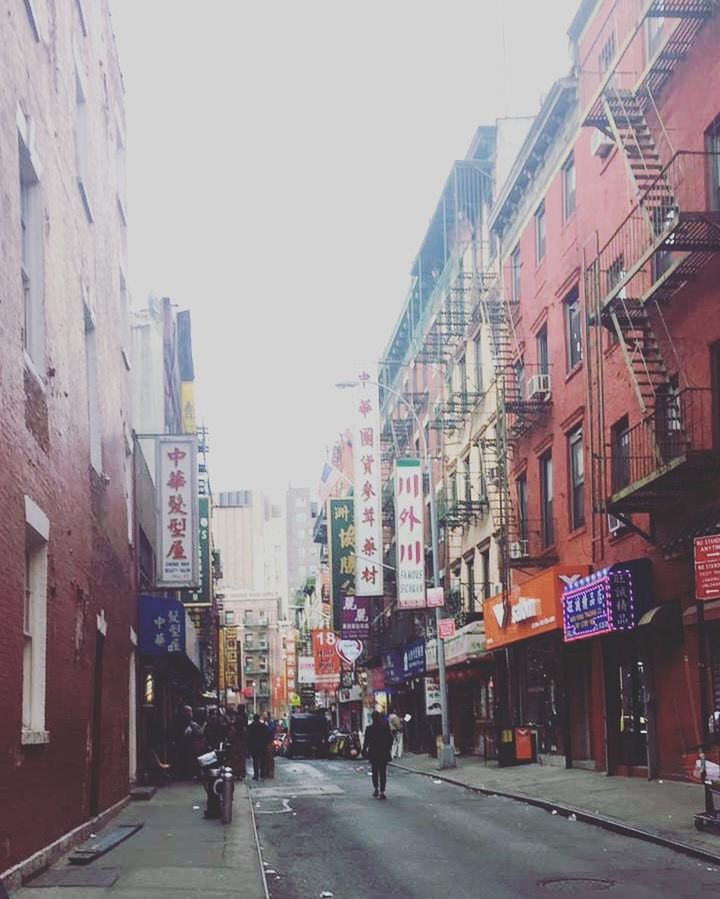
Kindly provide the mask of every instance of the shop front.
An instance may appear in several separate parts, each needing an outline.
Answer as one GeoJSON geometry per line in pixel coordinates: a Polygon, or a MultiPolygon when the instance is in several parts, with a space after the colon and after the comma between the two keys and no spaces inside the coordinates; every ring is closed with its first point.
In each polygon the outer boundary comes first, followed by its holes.
{"type": "Polygon", "coordinates": [[[651,629],[642,626],[654,616],[646,617],[652,606],[652,565],[646,558],[619,563],[598,571],[567,586],[562,599],[564,641],[571,647],[598,643],[602,661],[605,729],[605,754],[608,773],[615,774],[648,776],[653,770],[655,719],[654,658],[651,629]]]}
{"type": "MultiPolygon", "coordinates": [[[[484,622],[472,622],[457,630],[454,636],[444,640],[450,730],[457,750],[462,754],[478,754],[488,758],[494,758],[495,737],[493,721],[494,701],[494,687],[492,657],[486,650],[484,622]]],[[[437,643],[429,640],[426,656],[427,672],[437,671],[437,643]]]]}
{"type": "Polygon", "coordinates": [[[581,652],[567,650],[563,641],[562,597],[564,587],[587,574],[588,566],[554,566],[510,590],[507,606],[499,594],[484,602],[486,647],[493,652],[495,664],[494,690],[495,724],[499,734],[498,750],[501,763],[512,763],[537,758],[547,764],[592,766],[592,742],[590,736],[590,663],[581,652]],[[570,663],[578,674],[570,676],[570,663]],[[532,751],[525,752],[525,746],[532,746],[532,751]]]}

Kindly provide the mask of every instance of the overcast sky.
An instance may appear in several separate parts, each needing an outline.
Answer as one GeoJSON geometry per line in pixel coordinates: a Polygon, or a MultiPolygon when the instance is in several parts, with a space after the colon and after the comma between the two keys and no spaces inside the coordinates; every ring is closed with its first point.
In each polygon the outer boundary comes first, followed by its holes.
{"type": "Polygon", "coordinates": [[[214,491],[253,488],[281,491],[290,483],[316,487],[328,445],[350,422],[349,394],[335,391],[334,382],[356,376],[360,362],[380,359],[408,290],[410,267],[453,161],[464,156],[477,126],[507,115],[532,115],[554,79],[569,72],[567,29],[580,0],[364,0],[110,0],[126,91],[130,233],[130,281],[134,305],[143,305],[150,290],[191,310],[199,416],[210,428],[211,476],[214,491]]]}

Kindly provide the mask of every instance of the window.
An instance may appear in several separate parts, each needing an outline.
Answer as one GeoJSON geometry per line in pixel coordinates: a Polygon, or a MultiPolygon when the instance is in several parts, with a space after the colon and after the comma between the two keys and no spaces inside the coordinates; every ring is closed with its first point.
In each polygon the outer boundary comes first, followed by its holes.
{"type": "Polygon", "coordinates": [[[458,362],[459,384],[461,394],[466,395],[468,391],[467,369],[466,358],[464,355],[458,362]]]}
{"type": "Polygon", "coordinates": [[[234,611],[230,610],[225,612],[225,626],[234,626],[235,622],[235,615],[234,611]]]}
{"type": "Polygon", "coordinates": [[[630,447],[629,420],[627,414],[611,426],[611,470],[612,492],[616,493],[630,483],[630,447]]]}
{"type": "Polygon", "coordinates": [[[583,437],[582,428],[578,427],[568,435],[569,485],[570,526],[573,531],[585,525],[584,492],[584,470],[583,437]]]}
{"type": "Polygon", "coordinates": [[[89,184],[90,162],[90,136],[86,84],[83,69],[77,49],[74,46],[75,60],[75,99],[76,103],[75,116],[75,137],[76,171],[82,202],[89,222],[94,221],[90,201],[89,184]]]}
{"type": "Polygon", "coordinates": [[[579,297],[577,288],[574,288],[563,301],[565,317],[567,366],[568,371],[572,370],[582,362],[582,340],[581,331],[579,297]]]}
{"type": "Polygon", "coordinates": [[[513,400],[517,402],[522,402],[525,398],[525,375],[524,362],[521,358],[514,362],[512,367],[513,375],[513,383],[511,393],[513,400]]]}
{"type": "Polygon", "coordinates": [[[521,265],[520,246],[517,244],[511,255],[510,263],[511,267],[511,301],[514,303],[519,303],[521,298],[521,265]]]}
{"type": "Polygon", "coordinates": [[[518,535],[520,540],[528,540],[528,518],[527,513],[528,509],[527,490],[527,475],[524,473],[516,478],[516,485],[518,517],[518,535]]]}
{"type": "Polygon", "coordinates": [[[475,590],[474,559],[474,554],[466,558],[467,583],[468,587],[467,598],[468,598],[467,607],[469,612],[475,612],[475,601],[476,597],[475,590]]]}
{"type": "Polygon", "coordinates": [[[481,394],[483,390],[482,348],[481,339],[481,334],[478,334],[473,341],[474,351],[474,365],[475,387],[476,393],[481,394]]]}
{"type": "Polygon", "coordinates": [[[536,263],[539,265],[545,257],[546,245],[545,214],[545,205],[543,201],[538,208],[535,214],[535,235],[536,263]]]}
{"type": "MultiPolygon", "coordinates": [[[[624,255],[620,254],[608,267],[607,274],[607,292],[608,296],[626,277],[626,272],[624,262],[624,255]]],[[[615,295],[621,299],[626,299],[626,288],[624,285],[615,295]]]]}
{"type": "Polygon", "coordinates": [[[576,178],[574,160],[574,154],[571,153],[562,168],[563,213],[563,220],[566,221],[572,216],[575,210],[576,196],[576,178]]]}
{"type": "Polygon", "coordinates": [[[547,374],[549,370],[548,341],[547,325],[543,325],[541,329],[537,332],[536,339],[536,351],[538,370],[540,374],[547,374]]]}
{"type": "Polygon", "coordinates": [[[492,586],[490,580],[490,549],[487,548],[480,551],[482,578],[483,599],[487,599],[491,597],[492,586]]]}
{"type": "Polygon", "coordinates": [[[552,456],[549,450],[539,458],[541,514],[541,537],[544,548],[550,546],[554,543],[553,498],[552,456]]]}
{"type": "Polygon", "coordinates": [[[126,176],[126,155],[125,132],[119,109],[116,108],[115,114],[116,124],[115,156],[117,194],[118,207],[122,218],[122,222],[127,226],[127,199],[126,176]]]}
{"type": "Polygon", "coordinates": [[[655,4],[656,10],[652,16],[648,16],[646,20],[647,63],[653,59],[660,47],[663,37],[665,20],[663,16],[657,14],[658,11],[662,11],[663,3],[655,4]],[[657,9],[658,5],[661,9],[657,9]]]}
{"type": "Polygon", "coordinates": [[[303,558],[303,560],[306,556],[306,549],[303,547],[298,547],[297,550],[297,554],[299,558],[303,558]]]}
{"type": "MultiPolygon", "coordinates": [[[[253,634],[245,634],[244,642],[246,650],[252,650],[254,641],[254,637],[253,634]]],[[[247,617],[246,618],[246,624],[247,622],[247,617]]],[[[247,616],[247,612],[246,615],[247,616]]]]}
{"type": "Polygon", "coordinates": [[[471,503],[472,499],[471,466],[470,455],[469,455],[463,459],[462,463],[463,469],[464,491],[464,498],[467,503],[471,503]]]}
{"type": "Polygon", "coordinates": [[[615,32],[613,31],[606,42],[601,49],[598,59],[598,70],[601,77],[607,72],[614,60],[616,53],[616,41],[615,32]]]}
{"type": "Polygon", "coordinates": [[[706,133],[706,152],[710,154],[708,158],[709,172],[709,199],[711,211],[720,211],[720,116],[715,120],[706,133]]]}
{"type": "Polygon", "coordinates": [[[86,372],[86,381],[89,433],[90,464],[97,473],[102,473],[102,448],[101,415],[99,393],[98,358],[96,333],[94,316],[89,306],[85,304],[84,310],[85,328],[86,372]]]}
{"type": "Polygon", "coordinates": [[[450,476],[449,481],[450,490],[449,488],[450,501],[451,505],[455,505],[458,499],[457,476],[454,471],[450,476]]]}
{"type": "Polygon", "coordinates": [[[296,512],[295,517],[295,521],[298,523],[303,523],[307,521],[307,513],[305,512],[296,512]]]}
{"type": "Polygon", "coordinates": [[[24,133],[18,133],[20,213],[21,268],[20,272],[24,306],[23,343],[25,352],[41,373],[44,368],[45,336],[44,280],[43,273],[43,230],[41,192],[39,178],[39,163],[32,147],[32,132],[29,120],[25,119],[24,133]]]}
{"type": "Polygon", "coordinates": [[[21,739],[23,744],[45,743],[49,740],[45,725],[47,635],[47,548],[49,532],[49,523],[47,517],[29,497],[25,497],[25,570],[23,632],[24,637],[22,673],[22,734],[21,739]]]}

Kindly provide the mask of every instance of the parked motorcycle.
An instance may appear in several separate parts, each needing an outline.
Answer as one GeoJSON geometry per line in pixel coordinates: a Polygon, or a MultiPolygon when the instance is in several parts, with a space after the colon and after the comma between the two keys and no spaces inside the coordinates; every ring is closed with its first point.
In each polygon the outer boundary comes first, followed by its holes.
{"type": "Polygon", "coordinates": [[[231,823],[232,817],[232,806],[234,791],[234,777],[232,768],[228,763],[229,746],[225,743],[221,743],[218,749],[214,750],[197,757],[201,770],[201,779],[207,795],[207,802],[204,817],[208,819],[220,819],[223,825],[231,823]]]}
{"type": "Polygon", "coordinates": [[[359,757],[361,750],[360,738],[358,732],[350,732],[339,730],[335,730],[330,733],[328,740],[328,753],[330,757],[350,759],[359,757]]]}

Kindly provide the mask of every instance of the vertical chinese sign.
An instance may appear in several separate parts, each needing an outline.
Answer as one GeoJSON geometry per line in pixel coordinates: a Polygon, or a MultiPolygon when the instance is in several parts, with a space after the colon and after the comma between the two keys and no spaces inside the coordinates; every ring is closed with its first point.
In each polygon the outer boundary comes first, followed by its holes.
{"type": "Polygon", "coordinates": [[[383,551],[381,495],[381,470],[379,392],[377,384],[372,381],[366,372],[359,376],[360,385],[353,393],[356,415],[353,440],[356,553],[357,559],[355,574],[355,594],[365,596],[382,596],[384,592],[382,559],[383,551]]]}
{"type": "Polygon", "coordinates": [[[226,626],[223,628],[224,636],[225,687],[227,689],[231,689],[235,691],[239,689],[238,661],[237,652],[237,627],[231,626],[226,626]]]}
{"type": "Polygon", "coordinates": [[[356,551],[356,531],[354,521],[354,502],[352,498],[328,500],[328,534],[331,598],[334,628],[340,629],[341,615],[345,597],[355,593],[356,551]]]}
{"type": "Polygon", "coordinates": [[[412,609],[425,607],[424,503],[422,470],[420,459],[397,459],[395,463],[395,474],[394,493],[396,516],[397,562],[397,609],[412,609]]]}
{"type": "Polygon", "coordinates": [[[333,630],[315,629],[311,631],[315,678],[316,687],[322,689],[337,689],[340,684],[340,658],[337,653],[336,648],[337,639],[333,630]]]}
{"type": "Polygon", "coordinates": [[[198,585],[198,531],[196,438],[192,436],[162,436],[156,440],[156,474],[157,518],[158,526],[156,586],[169,588],[194,587],[198,585]]]}

